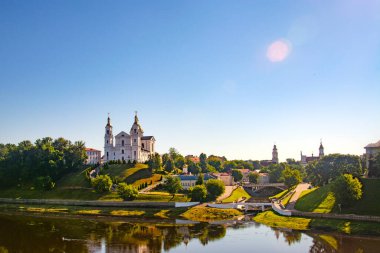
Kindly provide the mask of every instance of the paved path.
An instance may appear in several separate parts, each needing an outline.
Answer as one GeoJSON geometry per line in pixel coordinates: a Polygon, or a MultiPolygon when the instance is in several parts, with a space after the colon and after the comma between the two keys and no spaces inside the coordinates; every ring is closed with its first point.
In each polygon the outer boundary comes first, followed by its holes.
{"type": "Polygon", "coordinates": [[[229,197],[232,194],[233,190],[237,187],[235,186],[225,186],[225,191],[221,196],[217,198],[217,202],[220,201],[224,200],[224,199],[229,197]]]}
{"type": "Polygon", "coordinates": [[[295,210],[294,208],[295,204],[298,199],[300,195],[303,191],[308,189],[310,185],[311,184],[305,183],[301,183],[300,185],[299,183],[295,189],[295,193],[292,196],[286,208],[286,209],[291,210],[295,210]]]}

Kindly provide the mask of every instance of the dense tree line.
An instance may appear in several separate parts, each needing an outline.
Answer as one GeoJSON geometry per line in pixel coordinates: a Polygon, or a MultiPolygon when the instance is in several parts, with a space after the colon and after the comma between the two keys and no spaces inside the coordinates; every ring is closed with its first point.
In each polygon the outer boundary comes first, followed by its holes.
{"type": "MultiPolygon", "coordinates": [[[[65,174],[78,170],[83,169],[86,158],[86,155],[84,142],[72,142],[63,138],[53,139],[48,137],[36,140],[34,144],[29,141],[21,141],[18,145],[10,144],[0,144],[0,187],[4,188],[14,186],[20,186],[32,183],[41,182],[45,185],[50,181],[55,182],[61,178],[65,174]]],[[[54,186],[54,184],[49,185],[54,186]]]]}
{"type": "Polygon", "coordinates": [[[306,166],[307,178],[313,185],[318,186],[322,186],[327,184],[343,174],[350,174],[355,177],[359,177],[363,174],[361,162],[359,156],[353,155],[332,154],[327,156],[326,156],[319,160],[306,166]]]}

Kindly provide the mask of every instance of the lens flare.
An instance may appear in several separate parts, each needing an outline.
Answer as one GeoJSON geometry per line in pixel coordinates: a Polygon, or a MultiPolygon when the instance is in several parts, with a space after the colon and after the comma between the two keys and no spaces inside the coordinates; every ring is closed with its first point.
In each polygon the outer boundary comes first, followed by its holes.
{"type": "Polygon", "coordinates": [[[278,40],[270,44],[267,50],[267,58],[272,62],[280,62],[286,59],[290,53],[291,49],[290,43],[288,41],[284,40],[280,39],[282,40],[278,40]]]}

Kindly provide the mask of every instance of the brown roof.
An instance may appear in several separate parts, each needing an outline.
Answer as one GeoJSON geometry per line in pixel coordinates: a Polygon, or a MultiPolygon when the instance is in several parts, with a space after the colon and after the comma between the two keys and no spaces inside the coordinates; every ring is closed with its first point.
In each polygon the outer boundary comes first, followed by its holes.
{"type": "Polygon", "coordinates": [[[380,146],[380,139],[378,142],[369,144],[366,146],[364,147],[367,148],[379,148],[380,146]]]}

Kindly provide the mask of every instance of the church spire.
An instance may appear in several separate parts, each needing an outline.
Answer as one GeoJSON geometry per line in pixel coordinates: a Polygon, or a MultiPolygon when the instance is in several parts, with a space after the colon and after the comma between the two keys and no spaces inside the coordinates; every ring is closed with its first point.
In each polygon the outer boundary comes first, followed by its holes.
{"type": "Polygon", "coordinates": [[[135,122],[134,123],[138,124],[138,122],[137,111],[135,111],[135,122]]]}
{"type": "Polygon", "coordinates": [[[108,113],[107,124],[107,126],[111,126],[110,113],[108,113]]]}

